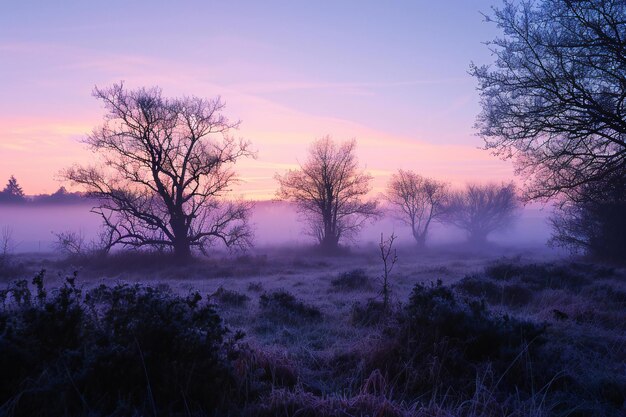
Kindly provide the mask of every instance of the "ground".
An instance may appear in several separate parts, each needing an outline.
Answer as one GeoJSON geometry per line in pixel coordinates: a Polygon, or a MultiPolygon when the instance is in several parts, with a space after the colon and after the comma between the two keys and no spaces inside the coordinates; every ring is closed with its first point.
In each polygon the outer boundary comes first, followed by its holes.
{"type": "MultiPolygon", "coordinates": [[[[369,300],[380,300],[382,266],[379,247],[372,245],[333,256],[320,255],[309,248],[260,248],[244,254],[221,254],[180,266],[171,265],[155,256],[115,255],[107,261],[66,260],[54,255],[16,255],[13,262],[21,267],[21,275],[30,276],[44,268],[49,286],[59,285],[65,277],[78,270],[78,281],[85,289],[118,282],[140,283],[157,287],[167,285],[177,294],[186,295],[196,291],[211,300],[231,332],[242,330],[245,334],[244,342],[275,363],[274,371],[293,381],[301,390],[320,396],[359,392],[368,372],[360,362],[351,362],[355,351],[364,354],[390,337],[383,324],[362,325],[355,321],[355,306],[366,306],[369,300]],[[277,308],[268,297],[278,290],[294,295],[295,303],[277,308]]],[[[614,374],[626,376],[626,270],[618,266],[592,265],[588,261],[567,259],[560,254],[537,249],[506,248],[494,246],[477,250],[465,247],[442,247],[420,252],[411,247],[398,247],[398,261],[390,275],[392,308],[398,311],[403,308],[416,284],[441,282],[444,286],[453,286],[464,296],[486,300],[491,310],[549,326],[549,337],[566,345],[575,340],[579,348],[566,352],[570,366],[583,368],[566,372],[603,380],[603,376],[588,376],[594,372],[613,372],[607,379],[615,382],[618,392],[624,379],[615,380],[614,374]],[[530,269],[518,270],[513,268],[530,265],[530,269]]],[[[417,399],[427,404],[428,399],[417,399]]]]}

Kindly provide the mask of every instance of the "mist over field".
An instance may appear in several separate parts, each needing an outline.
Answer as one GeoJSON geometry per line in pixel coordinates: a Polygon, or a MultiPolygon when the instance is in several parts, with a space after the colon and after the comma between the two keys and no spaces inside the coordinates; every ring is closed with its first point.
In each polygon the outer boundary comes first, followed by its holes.
{"type": "MultiPolygon", "coordinates": [[[[0,204],[0,227],[8,227],[12,234],[12,250],[17,253],[40,252],[55,252],[55,233],[68,232],[81,233],[87,241],[95,239],[101,227],[100,217],[90,212],[91,206],[87,203],[60,205],[0,204]]],[[[294,205],[288,202],[272,201],[255,202],[251,217],[254,231],[254,248],[259,250],[268,247],[293,246],[311,246],[315,244],[315,239],[305,233],[305,226],[301,221],[294,205]]],[[[547,221],[551,208],[534,205],[522,209],[513,224],[506,229],[494,232],[489,238],[491,243],[512,247],[551,251],[546,245],[551,233],[547,221]]],[[[397,245],[410,247],[415,243],[406,224],[386,214],[380,219],[372,222],[368,221],[351,246],[360,247],[379,244],[381,232],[386,236],[392,233],[398,236],[397,245]]],[[[452,226],[435,223],[430,231],[428,242],[435,249],[450,244],[464,243],[465,237],[464,232],[452,226]]]]}
{"type": "Polygon", "coordinates": [[[0,10],[0,417],[626,417],[626,0],[257,1],[70,1],[3,1],[0,10]]]}

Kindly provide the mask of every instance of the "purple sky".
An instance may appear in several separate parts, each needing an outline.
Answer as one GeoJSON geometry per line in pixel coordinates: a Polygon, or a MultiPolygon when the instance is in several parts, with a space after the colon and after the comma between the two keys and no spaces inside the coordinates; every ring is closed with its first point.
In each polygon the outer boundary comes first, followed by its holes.
{"type": "Polygon", "coordinates": [[[85,163],[92,157],[77,140],[101,122],[104,111],[91,94],[94,85],[106,86],[123,79],[129,87],[160,85],[165,95],[221,96],[227,102],[227,116],[244,121],[239,134],[251,140],[259,153],[258,159],[243,162],[238,168],[244,181],[239,192],[250,198],[272,198],[276,185],[272,177],[304,159],[309,142],[328,133],[340,140],[357,137],[360,159],[374,175],[376,189],[380,191],[395,168],[409,169],[455,183],[511,178],[512,166],[476,148],[483,144],[471,128],[479,109],[474,80],[467,73],[470,62],[487,63],[492,59],[484,43],[498,35],[494,24],[485,23],[480,11],[488,13],[494,1],[407,1],[403,2],[359,1],[315,2],[282,1],[178,2],[146,1],[142,2],[26,1],[2,3],[0,14],[0,182],[14,173],[29,194],[54,191],[61,184],[54,178],[59,170],[75,162],[85,163]]]}

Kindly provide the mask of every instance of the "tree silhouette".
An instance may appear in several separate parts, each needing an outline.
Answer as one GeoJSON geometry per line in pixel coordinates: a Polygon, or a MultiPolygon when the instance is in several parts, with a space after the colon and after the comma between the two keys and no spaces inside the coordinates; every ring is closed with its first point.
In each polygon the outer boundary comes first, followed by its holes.
{"type": "Polygon", "coordinates": [[[279,198],[295,202],[301,214],[309,226],[309,233],[317,239],[322,249],[329,251],[336,251],[341,240],[353,237],[362,227],[367,219],[378,216],[377,201],[371,200],[364,200],[370,189],[371,176],[359,169],[355,153],[356,139],[337,144],[328,136],[314,142],[310,147],[307,161],[300,165],[300,169],[287,171],[283,176],[275,175],[280,187],[277,193],[279,198]]]}
{"type": "Polygon", "coordinates": [[[385,196],[391,207],[396,218],[411,227],[412,234],[419,248],[424,248],[430,225],[433,221],[441,218],[445,212],[448,195],[448,188],[446,184],[432,179],[423,177],[412,171],[399,170],[392,177],[388,184],[385,196]]]}
{"type": "Polygon", "coordinates": [[[514,219],[519,207],[519,202],[514,183],[504,184],[489,183],[484,185],[468,184],[464,190],[451,193],[445,215],[445,221],[466,231],[470,242],[477,244],[485,244],[488,236],[491,232],[508,227],[514,219]]]}
{"type": "Polygon", "coordinates": [[[13,202],[19,202],[25,200],[25,196],[24,192],[22,188],[18,183],[15,177],[11,175],[4,189],[0,193],[0,201],[13,202]]]}
{"type": "Polygon", "coordinates": [[[576,201],[567,201],[557,207],[550,220],[553,227],[553,235],[549,243],[569,249],[573,252],[583,251],[597,258],[624,263],[626,259],[626,216],[626,175],[621,174],[605,180],[602,186],[587,184],[583,186],[580,192],[581,197],[576,201]]]}
{"type": "Polygon", "coordinates": [[[246,246],[250,244],[251,232],[247,221],[250,207],[248,203],[223,200],[236,178],[232,167],[239,158],[251,155],[248,142],[234,139],[228,132],[238,127],[239,122],[231,122],[221,113],[225,106],[220,99],[206,99],[194,97],[164,98],[158,88],[127,91],[121,83],[110,88],[94,90],[94,96],[103,102],[107,112],[104,125],[96,129],[84,141],[101,159],[101,164],[89,167],[74,166],[63,173],[66,178],[84,187],[89,197],[96,198],[100,203],[91,210],[101,216],[112,237],[112,244],[133,247],[145,247],[170,248],[179,259],[189,258],[194,247],[204,251],[217,239],[227,246],[246,246]]]}
{"type": "Polygon", "coordinates": [[[626,8],[623,0],[545,0],[538,2],[507,2],[490,17],[504,34],[488,44],[496,60],[492,66],[472,66],[471,71],[478,81],[483,109],[476,123],[489,148],[505,158],[515,158],[518,171],[530,179],[527,189],[527,198],[546,198],[561,194],[572,200],[578,199],[582,184],[602,183],[604,179],[625,172],[626,162],[626,8]]]}

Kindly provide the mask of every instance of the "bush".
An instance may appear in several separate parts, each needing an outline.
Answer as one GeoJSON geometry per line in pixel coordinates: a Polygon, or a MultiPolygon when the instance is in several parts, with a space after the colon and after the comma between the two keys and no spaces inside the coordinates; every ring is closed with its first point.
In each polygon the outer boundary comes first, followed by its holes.
{"type": "Polygon", "coordinates": [[[532,290],[523,285],[512,283],[501,284],[480,276],[472,275],[464,278],[453,287],[465,294],[484,299],[484,300],[493,305],[503,305],[513,307],[518,307],[526,305],[531,302],[535,294],[532,290]]]}
{"type": "Polygon", "coordinates": [[[224,305],[237,306],[242,306],[246,304],[250,299],[247,295],[231,290],[224,289],[221,285],[210,297],[215,300],[219,303],[224,305]]]}
{"type": "Polygon", "coordinates": [[[624,264],[626,257],[626,220],[623,215],[626,210],[626,174],[623,169],[614,174],[606,176],[600,183],[596,182],[578,187],[579,196],[575,201],[565,201],[557,207],[550,220],[553,227],[553,235],[549,243],[569,249],[573,252],[582,252],[594,258],[624,264]]]}
{"type": "Polygon", "coordinates": [[[368,277],[363,269],[354,269],[354,270],[347,272],[342,273],[339,277],[336,278],[331,281],[331,285],[335,291],[341,291],[368,290],[372,288],[372,284],[369,277],[368,277]]]}
{"type": "Polygon", "coordinates": [[[195,293],[186,298],[174,295],[167,289],[121,284],[111,287],[101,286],[89,291],[82,298],[82,290],[75,285],[75,276],[68,277],[63,286],[48,295],[43,286],[44,271],[33,280],[36,290],[34,297],[25,280],[13,283],[4,292],[4,300],[0,316],[0,367],[2,374],[0,385],[0,414],[20,416],[35,415],[133,415],[206,413],[224,404],[228,395],[236,396],[233,390],[235,381],[227,356],[230,344],[224,341],[226,330],[210,305],[201,302],[201,295],[195,293]]]}
{"type": "Polygon", "coordinates": [[[240,348],[236,359],[234,362],[234,368],[240,382],[244,386],[249,399],[250,394],[257,394],[269,392],[280,387],[294,387],[299,380],[298,369],[296,365],[289,358],[270,350],[260,348],[252,349],[247,344],[240,348]]]}
{"type": "Polygon", "coordinates": [[[249,282],[247,289],[252,292],[260,292],[264,290],[264,287],[262,283],[260,282],[251,282],[250,284],[249,282]]]}
{"type": "Polygon", "coordinates": [[[373,299],[369,299],[364,306],[358,302],[352,306],[351,315],[351,321],[354,326],[372,326],[381,323],[385,317],[387,317],[389,312],[385,310],[384,302],[373,299]]]}
{"type": "Polygon", "coordinates": [[[524,284],[531,289],[535,291],[546,289],[558,289],[562,288],[571,289],[576,289],[588,285],[595,279],[607,278],[615,273],[612,269],[583,264],[560,265],[546,264],[518,264],[506,262],[498,262],[485,268],[484,272],[487,277],[499,281],[507,281],[516,280],[524,284]]]}
{"type": "Polygon", "coordinates": [[[250,407],[245,416],[264,417],[289,417],[293,416],[312,417],[343,416],[368,416],[391,417],[406,417],[413,416],[418,417],[437,416],[445,417],[445,414],[435,414],[435,411],[427,410],[419,414],[410,411],[402,405],[389,400],[383,396],[366,393],[360,393],[352,397],[340,396],[330,396],[320,397],[301,389],[291,390],[280,389],[272,391],[259,405],[250,407]]]}
{"type": "Polygon", "coordinates": [[[260,296],[259,304],[264,316],[273,320],[294,323],[313,320],[321,317],[321,312],[317,307],[309,305],[299,300],[290,293],[284,290],[278,290],[269,293],[265,293],[260,296]]]}
{"type": "Polygon", "coordinates": [[[462,293],[476,297],[483,298],[488,302],[492,304],[497,303],[501,299],[502,286],[498,283],[494,282],[490,279],[484,278],[478,275],[468,275],[454,285],[454,288],[462,293]]]}
{"type": "Polygon", "coordinates": [[[0,280],[7,281],[23,275],[26,270],[25,264],[16,262],[15,256],[10,254],[4,254],[0,253],[0,280]]]}
{"type": "Polygon", "coordinates": [[[614,288],[613,286],[605,285],[595,285],[587,288],[582,292],[582,294],[593,299],[598,302],[605,304],[615,304],[615,309],[626,308],[626,291],[614,288]]]}
{"type": "Polygon", "coordinates": [[[442,285],[440,281],[432,285],[416,284],[397,327],[388,330],[389,340],[378,347],[368,360],[368,369],[380,369],[393,376],[397,391],[409,398],[424,396],[435,399],[444,394],[448,400],[463,401],[471,397],[476,387],[476,377],[487,370],[494,375],[502,375],[501,387],[509,384],[510,393],[516,390],[530,392],[532,388],[528,371],[519,359],[525,351],[528,355],[541,344],[544,327],[518,320],[508,316],[497,316],[487,311],[483,302],[460,300],[451,289],[442,285]]]}
{"type": "Polygon", "coordinates": [[[508,306],[515,307],[519,307],[527,305],[533,300],[535,293],[530,289],[523,285],[517,284],[511,284],[502,286],[502,296],[501,303],[508,306]]]}
{"type": "Polygon", "coordinates": [[[515,263],[504,261],[500,261],[492,264],[484,268],[484,272],[487,277],[500,281],[505,281],[510,280],[516,277],[520,274],[521,269],[520,265],[515,263]]]}

